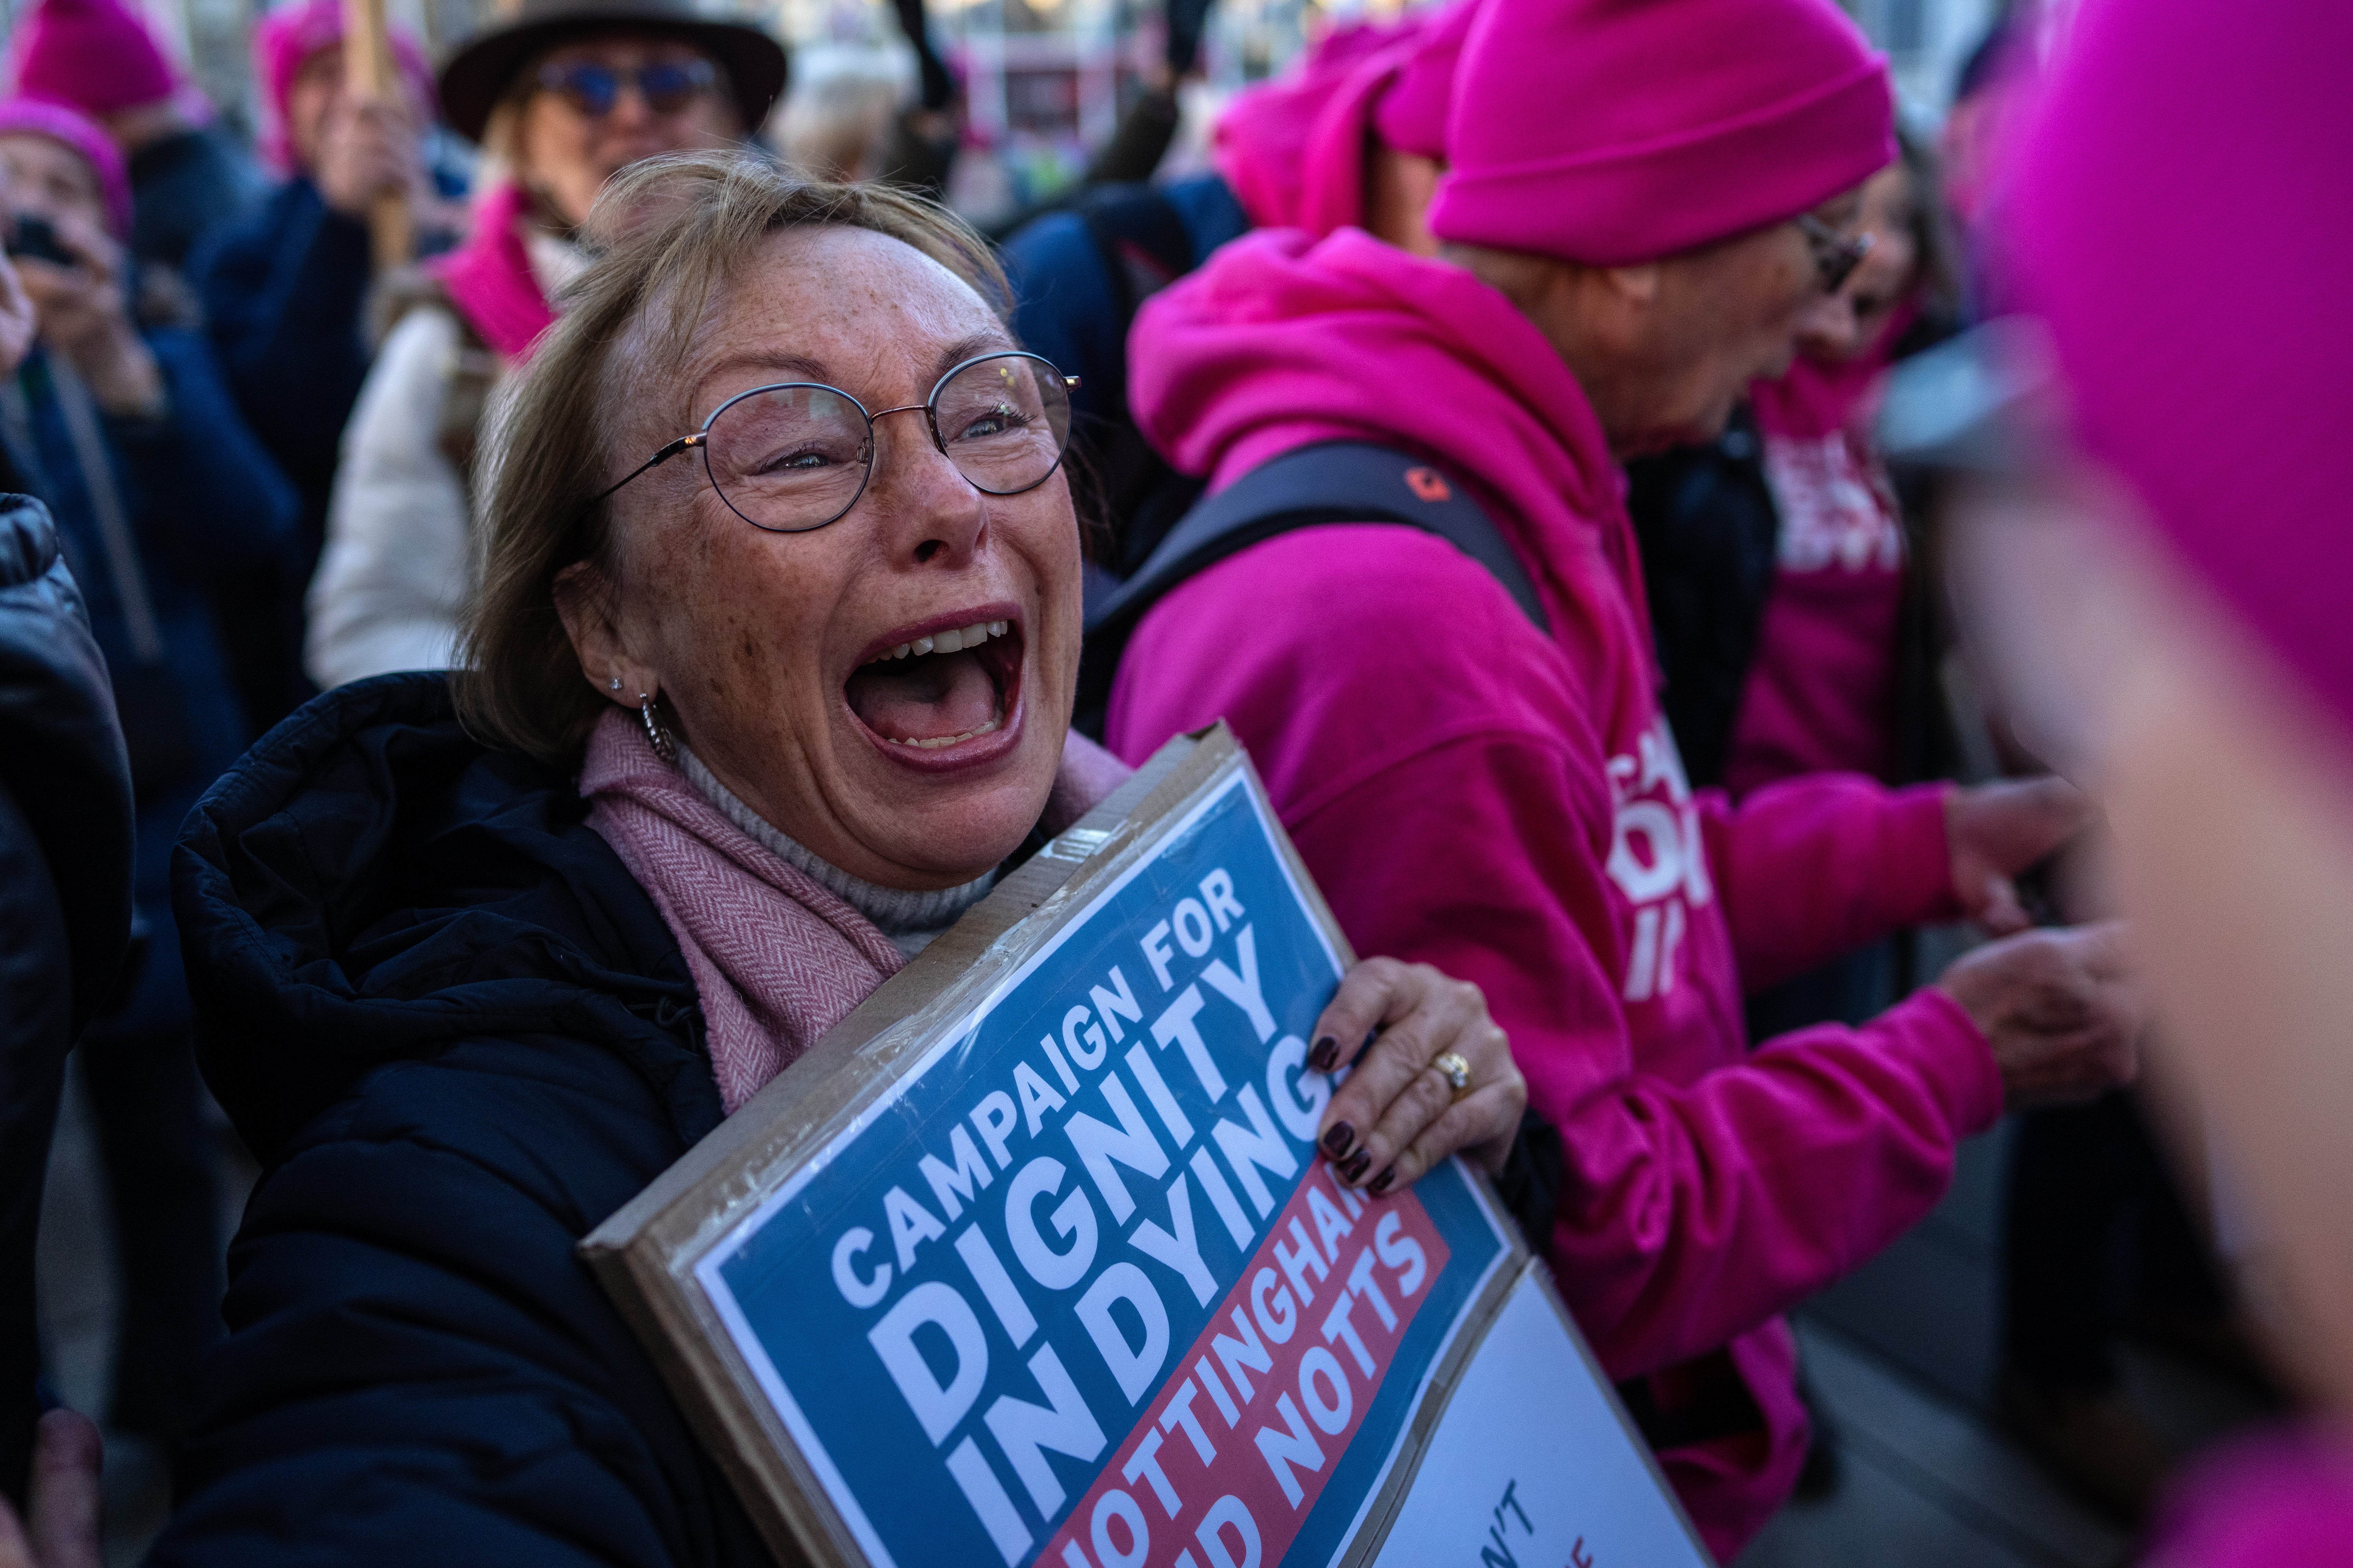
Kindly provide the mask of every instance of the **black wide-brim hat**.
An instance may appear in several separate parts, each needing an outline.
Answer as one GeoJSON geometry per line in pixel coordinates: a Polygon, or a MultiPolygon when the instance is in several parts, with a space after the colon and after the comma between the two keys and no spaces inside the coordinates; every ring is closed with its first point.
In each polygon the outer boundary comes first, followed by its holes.
{"type": "Polygon", "coordinates": [[[723,68],[747,134],[757,131],[785,87],[788,64],[784,47],[766,33],[748,26],[698,16],[689,0],[524,0],[512,15],[470,38],[442,67],[438,80],[441,106],[448,123],[469,141],[480,142],[492,110],[509,89],[518,71],[537,56],[578,39],[617,32],[687,41],[723,68]]]}

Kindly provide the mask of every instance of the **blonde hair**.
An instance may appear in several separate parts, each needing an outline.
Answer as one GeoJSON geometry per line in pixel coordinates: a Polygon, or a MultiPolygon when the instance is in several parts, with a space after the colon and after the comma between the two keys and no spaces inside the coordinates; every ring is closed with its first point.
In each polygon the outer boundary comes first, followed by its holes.
{"type": "Polygon", "coordinates": [[[614,579],[612,506],[592,500],[608,481],[619,412],[648,379],[675,374],[691,351],[696,327],[769,235],[796,226],[849,226],[882,233],[933,258],[973,288],[1002,319],[1009,310],[1009,290],[984,240],[942,206],[883,184],[832,184],[802,179],[742,153],[687,153],[649,160],[617,174],[602,195],[586,232],[612,238],[565,294],[565,309],[501,398],[487,441],[482,582],[467,613],[462,666],[451,678],[459,716],[485,742],[513,747],[557,766],[576,766],[590,730],[607,704],[585,679],[555,605],[555,579],[568,567],[586,562],[607,584],[614,579]]]}
{"type": "Polygon", "coordinates": [[[899,112],[913,98],[913,58],[905,51],[839,44],[816,44],[796,49],[792,84],[775,119],[771,139],[784,163],[813,179],[851,180],[872,177],[889,165],[899,112]]]}

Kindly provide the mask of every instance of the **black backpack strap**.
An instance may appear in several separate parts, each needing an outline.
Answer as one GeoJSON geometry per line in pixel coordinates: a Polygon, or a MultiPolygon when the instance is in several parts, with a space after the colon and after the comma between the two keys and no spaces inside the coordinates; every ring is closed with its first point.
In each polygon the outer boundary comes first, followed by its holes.
{"type": "Polygon", "coordinates": [[[1463,487],[1414,456],[1368,442],[1332,442],[1306,446],[1271,460],[1191,509],[1168,532],[1146,562],[1089,616],[1075,722],[1084,732],[1100,735],[1113,677],[1129,637],[1146,613],[1176,586],[1214,563],[1275,535],[1312,526],[1369,522],[1409,526],[1446,540],[1493,576],[1540,632],[1551,634],[1547,619],[1528,574],[1497,526],[1463,487]]]}

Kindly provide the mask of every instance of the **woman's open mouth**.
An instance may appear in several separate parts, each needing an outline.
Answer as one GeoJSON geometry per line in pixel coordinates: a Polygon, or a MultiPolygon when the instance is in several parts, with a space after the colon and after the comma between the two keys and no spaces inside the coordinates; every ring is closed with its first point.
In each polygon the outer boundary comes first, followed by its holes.
{"type": "Polygon", "coordinates": [[[1018,623],[997,617],[930,632],[884,648],[854,669],[845,685],[844,699],[852,715],[889,750],[916,761],[1002,731],[1018,702],[1023,650],[1018,623]]]}

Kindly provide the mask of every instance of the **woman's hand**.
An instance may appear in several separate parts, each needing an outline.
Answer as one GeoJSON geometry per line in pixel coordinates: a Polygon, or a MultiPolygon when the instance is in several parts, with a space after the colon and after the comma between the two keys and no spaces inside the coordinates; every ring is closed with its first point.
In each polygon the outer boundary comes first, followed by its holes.
{"type": "Polygon", "coordinates": [[[2083,1101],[2131,1081],[2137,1076],[2145,1004],[2125,951],[2121,922],[2089,927],[2041,929],[1978,947],[1955,962],[1936,984],[1965,1009],[1987,1038],[2001,1075],[2008,1110],[2083,1101]]]}
{"type": "Polygon", "coordinates": [[[121,273],[123,251],[109,236],[76,214],[61,213],[52,220],[60,246],[78,259],[70,268],[31,258],[16,258],[18,276],[37,316],[39,338],[50,350],[69,361],[90,387],[94,399],[110,414],[130,416],[152,416],[162,408],[164,386],[155,360],[132,323],[121,273]]]}
{"type": "Polygon", "coordinates": [[[61,1409],[44,1415],[39,1423],[28,1480],[28,1521],[21,1525],[5,1499],[0,1499],[0,1568],[100,1568],[100,1475],[101,1444],[99,1430],[87,1417],[61,1409]]]}
{"type": "Polygon", "coordinates": [[[1336,1087],[1322,1121],[1320,1148],[1343,1181],[1379,1194],[1408,1184],[1451,1153],[1461,1152],[1493,1173],[1502,1169],[1526,1103],[1526,1085],[1511,1057],[1506,1034],[1491,1019],[1478,986],[1452,980],[1430,966],[1374,957],[1351,969],[1318,1021],[1308,1065],[1327,1072],[1353,1066],[1349,1078],[1336,1087]],[[1467,1068],[1466,1089],[1459,1095],[1437,1059],[1451,1053],[1467,1068]]]}

